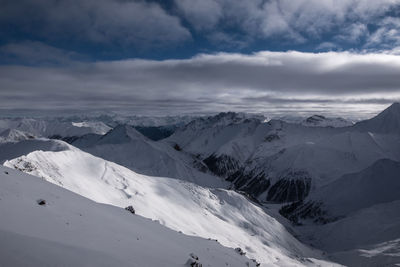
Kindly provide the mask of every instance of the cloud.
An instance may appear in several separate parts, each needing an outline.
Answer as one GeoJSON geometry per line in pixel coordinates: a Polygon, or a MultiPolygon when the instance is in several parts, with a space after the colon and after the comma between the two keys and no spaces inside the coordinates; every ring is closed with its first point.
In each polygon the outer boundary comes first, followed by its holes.
{"type": "Polygon", "coordinates": [[[330,51],[335,50],[339,47],[334,43],[330,42],[322,42],[324,43],[320,43],[316,48],[316,50],[326,51],[330,51]]]}
{"type": "Polygon", "coordinates": [[[142,114],[172,114],[193,113],[230,110],[274,113],[279,111],[297,108],[297,112],[305,112],[322,106],[326,109],[331,106],[333,113],[338,112],[345,113],[363,105],[374,106],[377,111],[385,104],[400,99],[400,56],[388,54],[355,54],[347,52],[306,53],[294,52],[273,52],[265,51],[250,55],[221,53],[212,55],[203,54],[189,59],[156,61],[152,60],[129,60],[106,62],[83,63],[61,67],[0,66],[0,105],[4,108],[21,108],[25,107],[55,109],[125,109],[142,114]]]}
{"type": "Polygon", "coordinates": [[[76,60],[84,60],[85,56],[75,52],[61,49],[45,44],[41,42],[33,41],[26,41],[22,42],[16,43],[11,43],[1,46],[0,47],[0,54],[2,58],[3,64],[12,62],[13,63],[17,62],[26,64],[31,65],[55,65],[62,64],[64,65],[69,64],[76,63],[76,60]]]}
{"type": "Polygon", "coordinates": [[[53,40],[84,43],[99,43],[105,45],[116,44],[123,47],[128,46],[143,48],[147,46],[165,46],[189,40],[191,36],[190,32],[181,25],[179,18],[169,14],[157,4],[138,0],[127,1],[117,0],[73,0],[69,1],[63,0],[22,0],[16,1],[0,0],[0,25],[4,31],[20,32],[34,38],[39,38],[47,40],[53,40]]]}
{"type": "Polygon", "coordinates": [[[400,0],[383,0],[379,1],[361,0],[286,0],[259,0],[239,1],[217,0],[208,0],[198,4],[198,0],[175,0],[176,5],[186,19],[195,28],[199,30],[206,29],[208,33],[213,29],[217,31],[234,28],[240,31],[248,40],[280,38],[299,43],[322,39],[327,33],[337,34],[337,38],[350,42],[356,42],[367,33],[366,24],[375,25],[389,12],[400,6],[400,0]]]}
{"type": "Polygon", "coordinates": [[[0,37],[6,42],[29,40],[38,40],[44,43],[63,44],[63,48],[82,49],[82,53],[89,50],[95,55],[97,50],[111,54],[110,50],[126,51],[133,55],[144,55],[139,51],[163,48],[174,48],[178,45],[187,45],[192,48],[200,45],[199,51],[203,48],[217,47],[223,49],[249,50],[253,45],[259,49],[283,44],[293,48],[297,45],[329,42],[349,44],[360,47],[369,35],[369,29],[381,28],[367,40],[369,45],[379,45],[379,40],[385,42],[386,48],[394,44],[390,35],[395,31],[386,18],[392,15],[394,20],[400,6],[400,0],[382,0],[378,1],[360,0],[252,0],[245,1],[233,0],[174,0],[170,1],[136,0],[22,0],[16,1],[0,0],[0,26],[2,30],[0,37]]]}
{"type": "Polygon", "coordinates": [[[341,30],[340,34],[334,37],[339,41],[343,41],[349,43],[355,43],[359,42],[362,38],[364,38],[369,35],[369,31],[367,25],[362,23],[354,23],[350,25],[341,30]]]}
{"type": "Polygon", "coordinates": [[[177,0],[176,3],[180,11],[185,18],[193,25],[195,29],[200,30],[207,30],[215,27],[221,18],[223,14],[221,5],[213,0],[191,1],[193,0],[177,0]]]}
{"type": "Polygon", "coordinates": [[[386,49],[400,46],[400,18],[394,17],[385,17],[379,24],[379,28],[374,32],[369,37],[364,47],[371,48],[381,48],[386,49]]]}

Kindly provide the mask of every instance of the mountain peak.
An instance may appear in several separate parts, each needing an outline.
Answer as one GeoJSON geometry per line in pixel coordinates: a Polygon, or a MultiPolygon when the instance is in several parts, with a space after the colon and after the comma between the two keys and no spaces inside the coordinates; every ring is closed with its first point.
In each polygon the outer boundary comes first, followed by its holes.
{"type": "Polygon", "coordinates": [[[322,115],[313,115],[304,120],[301,124],[305,126],[312,127],[342,127],[351,126],[353,122],[351,122],[339,117],[337,118],[328,118],[322,115]]]}
{"type": "Polygon", "coordinates": [[[146,138],[144,136],[131,126],[124,124],[122,124],[115,127],[115,128],[111,130],[101,138],[100,143],[105,144],[116,144],[127,143],[136,140],[145,140],[146,138]]]}
{"type": "Polygon", "coordinates": [[[400,134],[400,102],[395,102],[376,116],[368,120],[362,121],[356,124],[356,128],[364,131],[368,131],[380,133],[395,133],[400,134]]]}
{"type": "Polygon", "coordinates": [[[400,103],[398,102],[396,102],[392,104],[380,113],[375,117],[373,119],[377,118],[381,118],[381,119],[390,117],[393,119],[400,119],[400,103]]]}
{"type": "Polygon", "coordinates": [[[216,127],[232,125],[233,124],[237,124],[254,121],[261,122],[265,120],[265,116],[258,114],[254,114],[239,112],[234,112],[228,111],[230,112],[222,112],[212,116],[198,118],[187,124],[185,128],[189,128],[193,130],[197,130],[216,127]]]}
{"type": "Polygon", "coordinates": [[[400,102],[395,102],[388,107],[388,108],[383,111],[383,112],[388,111],[389,111],[398,115],[399,117],[400,115],[400,102]]]}

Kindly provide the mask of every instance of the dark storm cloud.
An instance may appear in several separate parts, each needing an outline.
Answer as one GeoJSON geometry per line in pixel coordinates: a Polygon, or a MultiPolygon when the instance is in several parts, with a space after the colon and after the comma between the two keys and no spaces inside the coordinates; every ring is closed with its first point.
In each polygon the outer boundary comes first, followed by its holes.
{"type": "MultiPolygon", "coordinates": [[[[399,9],[400,1],[396,0],[382,0],[378,1],[362,0],[348,0],[344,1],[330,0],[250,0],[246,1],[216,0],[174,0],[180,13],[196,30],[201,31],[208,37],[212,38],[216,32],[222,33],[226,28],[238,28],[242,33],[239,39],[250,37],[254,39],[280,38],[300,43],[304,43],[311,40],[325,42],[322,38],[329,38],[346,43],[356,43],[370,35],[379,35],[380,31],[369,33],[368,25],[377,25],[378,30],[384,26],[386,17],[388,13],[399,9]]],[[[232,40],[238,40],[233,35],[232,40]]],[[[221,42],[228,41],[221,38],[221,42]]]]}
{"type": "Polygon", "coordinates": [[[23,62],[29,65],[63,65],[76,63],[77,59],[81,61],[85,60],[86,56],[78,53],[57,48],[48,45],[41,42],[33,41],[23,41],[25,42],[13,43],[9,43],[0,47],[0,56],[5,64],[6,63],[23,62]]]}
{"type": "Polygon", "coordinates": [[[0,25],[5,33],[18,32],[32,38],[41,38],[47,40],[58,40],[99,43],[106,45],[117,44],[123,46],[163,46],[176,43],[190,38],[190,32],[181,25],[179,18],[169,14],[157,4],[144,1],[88,0],[73,0],[69,1],[49,0],[20,0],[16,1],[0,0],[0,25]]]}
{"type": "Polygon", "coordinates": [[[262,52],[251,55],[231,54],[200,55],[191,59],[158,61],[144,60],[126,60],[120,61],[72,64],[65,67],[43,67],[5,66],[0,67],[0,104],[3,108],[22,108],[26,107],[50,109],[62,108],[79,109],[130,109],[140,113],[173,114],[233,110],[260,112],[280,109],[301,111],[330,105],[344,112],[343,105],[352,108],[370,105],[381,106],[400,99],[400,56],[388,54],[353,54],[348,52],[312,53],[288,52],[262,52]]]}
{"type": "Polygon", "coordinates": [[[291,49],[296,49],[297,45],[305,44],[310,46],[329,49],[336,49],[350,45],[358,49],[392,49],[399,45],[398,35],[400,28],[398,17],[400,6],[400,0],[382,0],[378,1],[364,0],[249,0],[245,1],[233,0],[173,0],[169,1],[131,0],[0,0],[0,22],[2,43],[29,40],[51,42],[71,50],[87,48],[98,49],[102,53],[90,52],[98,56],[106,53],[109,49],[128,51],[133,54],[132,49],[140,50],[148,50],[152,48],[162,48],[168,53],[165,47],[175,48],[175,45],[195,47],[196,51],[192,55],[203,49],[248,49],[257,48],[270,49],[269,44],[277,41],[278,45],[284,44],[291,49]],[[335,43],[335,46],[325,47],[324,43],[335,43]]]}

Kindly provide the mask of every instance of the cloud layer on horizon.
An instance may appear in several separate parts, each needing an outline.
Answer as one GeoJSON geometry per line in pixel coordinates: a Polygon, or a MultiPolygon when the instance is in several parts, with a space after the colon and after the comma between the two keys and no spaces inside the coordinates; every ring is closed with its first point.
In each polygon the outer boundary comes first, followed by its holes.
{"type": "Polygon", "coordinates": [[[362,117],[378,111],[392,102],[400,100],[400,56],[380,53],[370,53],[364,54],[345,52],[305,53],[292,51],[286,52],[273,52],[265,51],[248,55],[232,53],[202,54],[189,59],[179,60],[131,60],[88,62],[75,62],[61,67],[57,66],[36,67],[32,66],[0,66],[0,104],[3,109],[19,109],[29,107],[33,109],[81,109],[85,110],[102,109],[127,109],[139,114],[166,114],[203,113],[227,110],[281,114],[290,111],[307,114],[320,111],[345,116],[353,111],[357,113],[352,115],[362,117]]]}
{"type": "Polygon", "coordinates": [[[392,102],[400,100],[400,0],[251,0],[247,1],[229,0],[24,0],[16,1],[0,0],[0,104],[2,109],[22,109],[27,107],[35,109],[129,109],[136,113],[172,114],[197,113],[230,110],[283,114],[291,111],[307,113],[331,112],[337,114],[372,114],[392,102]]]}

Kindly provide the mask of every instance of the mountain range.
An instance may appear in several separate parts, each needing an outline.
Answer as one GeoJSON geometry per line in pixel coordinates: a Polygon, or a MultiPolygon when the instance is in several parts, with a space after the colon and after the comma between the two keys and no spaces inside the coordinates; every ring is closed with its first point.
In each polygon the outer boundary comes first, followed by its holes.
{"type": "MultiPolygon", "coordinates": [[[[4,166],[42,178],[39,194],[44,194],[55,186],[46,186],[49,182],[96,202],[122,208],[133,206],[137,216],[157,220],[160,229],[166,227],[185,235],[218,240],[218,245],[234,248],[243,253],[263,266],[332,266],[337,263],[352,266],[373,266],[394,265],[400,261],[400,193],[400,103],[394,103],[375,117],[354,123],[341,118],[329,118],[317,115],[294,122],[277,119],[268,119],[263,115],[228,112],[210,116],[183,118],[181,123],[175,117],[172,124],[156,125],[169,128],[170,133],[158,138],[149,138],[142,134],[149,127],[154,127],[155,123],[136,125],[131,121],[101,120],[55,119],[0,119],[0,159],[4,166]]],[[[29,180],[30,176],[12,172],[13,176],[29,180]]],[[[4,235],[10,234],[6,224],[1,224],[4,235]]],[[[10,197],[18,202],[23,200],[17,195],[10,197]]],[[[12,233],[20,235],[22,228],[12,233]]],[[[72,207],[67,207],[68,212],[74,212],[72,207]]],[[[28,190],[24,184],[20,190],[28,190]]],[[[221,266],[215,263],[207,263],[213,266],[221,266]]]]}

